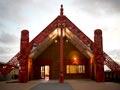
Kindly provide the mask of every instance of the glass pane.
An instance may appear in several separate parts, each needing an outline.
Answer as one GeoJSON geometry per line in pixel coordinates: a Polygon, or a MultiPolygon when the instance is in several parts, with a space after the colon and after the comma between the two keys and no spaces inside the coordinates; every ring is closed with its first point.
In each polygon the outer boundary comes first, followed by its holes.
{"type": "Polygon", "coordinates": [[[76,69],[76,65],[70,65],[70,73],[77,73],[76,69]]]}
{"type": "Polygon", "coordinates": [[[79,67],[79,73],[83,72],[81,70],[81,65],[77,66],[79,67]]]}
{"type": "Polygon", "coordinates": [[[79,68],[78,73],[85,73],[85,66],[83,65],[79,65],[78,68],[78,70],[79,68]]]}
{"type": "Polygon", "coordinates": [[[49,75],[49,66],[45,66],[45,76],[48,75],[49,75]]]}
{"type": "Polygon", "coordinates": [[[44,78],[44,68],[45,70],[44,66],[41,66],[41,78],[44,78]]]}
{"type": "Polygon", "coordinates": [[[49,78],[49,72],[50,68],[47,64],[45,67],[45,80],[47,80],[48,82],[49,78]]]}
{"type": "Polygon", "coordinates": [[[84,74],[85,72],[85,68],[84,64],[82,68],[83,72],[84,74]]]}
{"type": "Polygon", "coordinates": [[[69,69],[70,71],[69,66],[69,65],[67,65],[66,70],[67,74],[70,73],[69,69]]]}
{"type": "Polygon", "coordinates": [[[79,73],[79,67],[80,66],[76,65],[76,73],[79,73]]]}

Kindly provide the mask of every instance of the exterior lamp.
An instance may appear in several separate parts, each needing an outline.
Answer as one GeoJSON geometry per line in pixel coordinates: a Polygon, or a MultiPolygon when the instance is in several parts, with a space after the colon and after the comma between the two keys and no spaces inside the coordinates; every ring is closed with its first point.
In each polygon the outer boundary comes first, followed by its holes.
{"type": "Polygon", "coordinates": [[[75,64],[79,64],[79,59],[77,57],[73,57],[72,63],[75,64]]]}

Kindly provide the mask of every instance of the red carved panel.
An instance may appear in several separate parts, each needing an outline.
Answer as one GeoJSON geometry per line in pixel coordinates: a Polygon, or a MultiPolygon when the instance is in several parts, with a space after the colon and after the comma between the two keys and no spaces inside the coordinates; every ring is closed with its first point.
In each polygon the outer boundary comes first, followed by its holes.
{"type": "Polygon", "coordinates": [[[21,42],[20,49],[20,53],[19,66],[20,64],[19,71],[19,81],[22,82],[23,82],[23,83],[28,81],[28,62],[29,50],[30,52],[29,47],[29,32],[27,30],[23,30],[21,33],[21,42]]]}
{"type": "Polygon", "coordinates": [[[103,46],[102,41],[102,31],[100,30],[95,30],[94,37],[94,51],[93,49],[94,53],[93,51],[94,55],[94,57],[95,69],[94,67],[95,71],[95,75],[96,81],[100,82],[104,81],[104,57],[103,52],[103,48],[102,44],[103,46]]]}

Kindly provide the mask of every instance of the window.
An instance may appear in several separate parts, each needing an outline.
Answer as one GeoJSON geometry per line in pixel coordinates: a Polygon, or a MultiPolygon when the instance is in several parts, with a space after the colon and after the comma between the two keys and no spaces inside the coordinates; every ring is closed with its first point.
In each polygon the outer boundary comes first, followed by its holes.
{"type": "Polygon", "coordinates": [[[69,74],[74,74],[81,73],[85,73],[85,66],[83,65],[67,65],[66,68],[66,73],[69,74]]]}

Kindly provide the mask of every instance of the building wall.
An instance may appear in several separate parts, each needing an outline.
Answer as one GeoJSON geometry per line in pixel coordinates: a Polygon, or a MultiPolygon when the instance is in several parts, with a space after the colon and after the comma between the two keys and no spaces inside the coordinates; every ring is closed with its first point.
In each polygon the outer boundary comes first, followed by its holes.
{"type": "MultiPolygon", "coordinates": [[[[72,79],[75,78],[73,79],[77,78],[75,79],[80,78],[89,78],[89,59],[88,59],[80,52],[65,38],[64,39],[64,74],[66,79],[70,79],[70,78],[72,79]],[[74,65],[73,61],[72,61],[74,56],[76,56],[78,58],[78,62],[80,62],[77,64],[84,65],[85,65],[85,70],[86,70],[85,72],[87,73],[83,74],[66,74],[66,65],[74,65]]],[[[37,58],[36,60],[33,60],[33,75],[34,79],[38,79],[41,78],[40,75],[41,71],[40,73],[40,67],[45,65],[49,65],[50,67],[50,79],[58,79],[59,77],[59,70],[60,66],[59,62],[60,64],[59,57],[60,59],[59,54],[59,38],[56,38],[52,44],[41,54],[37,58]]]]}

